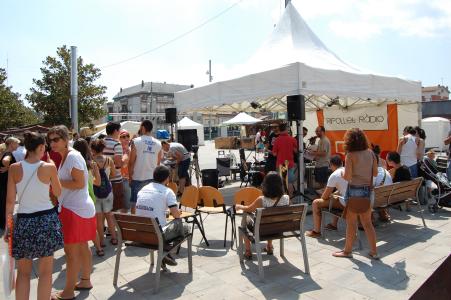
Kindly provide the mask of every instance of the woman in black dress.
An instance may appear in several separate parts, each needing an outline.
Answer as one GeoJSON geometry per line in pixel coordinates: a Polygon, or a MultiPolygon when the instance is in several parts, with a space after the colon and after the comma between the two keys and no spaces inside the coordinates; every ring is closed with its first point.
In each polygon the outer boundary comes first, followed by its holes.
{"type": "Polygon", "coordinates": [[[4,229],[6,220],[5,218],[6,202],[7,188],[8,174],[9,166],[16,162],[16,160],[13,155],[12,152],[18,148],[20,141],[16,138],[10,137],[5,140],[6,147],[6,151],[2,155],[0,162],[0,231],[4,229]]]}

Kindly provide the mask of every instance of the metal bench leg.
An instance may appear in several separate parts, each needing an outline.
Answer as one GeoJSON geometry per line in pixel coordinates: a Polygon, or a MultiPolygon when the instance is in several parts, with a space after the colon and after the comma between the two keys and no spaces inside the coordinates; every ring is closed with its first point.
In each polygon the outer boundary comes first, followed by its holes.
{"type": "Polygon", "coordinates": [[[324,228],[325,228],[324,224],[326,224],[325,221],[326,223],[325,217],[326,219],[326,213],[323,209],[321,212],[322,217],[321,218],[321,235],[323,239],[325,239],[325,235],[324,237],[325,232],[324,228]]]}
{"type": "Polygon", "coordinates": [[[226,214],[225,225],[224,240],[224,249],[226,246],[226,240],[227,232],[228,220],[229,216],[230,215],[226,214]]]}
{"type": "Polygon", "coordinates": [[[427,228],[424,217],[423,213],[423,209],[420,204],[420,202],[421,201],[417,200],[417,203],[421,216],[424,227],[425,228],[427,228]]]}
{"type": "Polygon", "coordinates": [[[188,257],[189,273],[191,274],[193,273],[192,262],[192,236],[193,238],[192,234],[188,239],[188,257]]]}
{"type": "Polygon", "coordinates": [[[154,259],[155,261],[154,256],[154,252],[156,251],[152,250],[150,251],[151,265],[154,265],[154,259]]]}
{"type": "Polygon", "coordinates": [[[119,267],[121,255],[123,245],[121,240],[121,242],[118,245],[116,257],[115,267],[114,272],[113,285],[116,286],[117,286],[118,274],[119,267]]]}
{"type": "Polygon", "coordinates": [[[238,230],[238,240],[239,240],[237,252],[238,252],[240,262],[242,263],[244,259],[243,250],[244,252],[243,245],[243,235],[241,231],[242,230],[238,230]]]}
{"type": "Polygon", "coordinates": [[[262,259],[262,250],[258,242],[256,240],[255,245],[258,261],[258,263],[259,277],[261,281],[264,281],[264,273],[262,259]]]}
{"type": "Polygon", "coordinates": [[[280,240],[280,256],[283,257],[284,257],[284,240],[282,237],[280,240]]]}
{"type": "Polygon", "coordinates": [[[162,251],[158,251],[157,262],[155,277],[155,283],[154,294],[157,294],[159,290],[160,280],[161,267],[163,258],[163,253],[162,251]]]}
{"type": "Polygon", "coordinates": [[[306,243],[305,239],[305,235],[302,235],[301,238],[301,244],[302,248],[303,258],[304,263],[305,271],[306,274],[310,274],[308,258],[306,243]]]}

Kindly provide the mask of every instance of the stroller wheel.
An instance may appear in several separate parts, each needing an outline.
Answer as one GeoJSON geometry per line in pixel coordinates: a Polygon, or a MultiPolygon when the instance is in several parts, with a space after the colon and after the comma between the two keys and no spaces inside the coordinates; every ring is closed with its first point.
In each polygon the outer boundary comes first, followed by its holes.
{"type": "Polygon", "coordinates": [[[432,213],[436,213],[438,209],[437,204],[431,204],[430,206],[429,204],[429,208],[428,206],[430,212],[432,213]]]}

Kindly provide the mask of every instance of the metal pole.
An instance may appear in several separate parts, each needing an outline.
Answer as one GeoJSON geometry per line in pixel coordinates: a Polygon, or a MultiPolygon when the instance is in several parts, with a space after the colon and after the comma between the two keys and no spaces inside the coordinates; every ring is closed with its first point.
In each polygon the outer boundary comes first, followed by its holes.
{"type": "MultiPolygon", "coordinates": [[[[209,122],[209,139],[211,142],[212,138],[212,129],[211,124],[212,112],[210,109],[209,122]]],[[[213,77],[212,76],[211,59],[209,61],[209,69],[208,73],[209,77],[209,82],[212,82],[213,77]]]]}
{"type": "Polygon", "coordinates": [[[285,0],[285,9],[287,7],[288,3],[292,2],[290,1],[292,0],[285,0]]]}
{"type": "Polygon", "coordinates": [[[303,120],[299,120],[301,121],[296,121],[297,126],[298,144],[299,153],[298,154],[298,179],[299,187],[298,187],[301,194],[301,202],[304,202],[304,177],[305,179],[304,173],[305,175],[304,166],[304,157],[303,136],[303,120]]]}
{"type": "Polygon", "coordinates": [[[78,133],[79,129],[78,116],[78,79],[77,56],[77,47],[75,46],[71,46],[71,118],[73,131],[78,133]]]}

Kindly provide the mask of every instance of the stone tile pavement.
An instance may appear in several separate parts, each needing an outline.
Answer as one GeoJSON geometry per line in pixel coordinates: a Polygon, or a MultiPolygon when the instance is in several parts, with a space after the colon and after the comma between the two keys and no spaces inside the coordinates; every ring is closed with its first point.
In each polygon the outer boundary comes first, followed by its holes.
{"type": "MultiPolygon", "coordinates": [[[[94,269],[91,277],[94,287],[91,291],[78,293],[77,299],[213,299],[385,299],[408,299],[451,252],[451,210],[442,210],[435,214],[425,212],[427,228],[423,228],[419,215],[414,206],[411,212],[391,210],[394,221],[389,224],[379,225],[376,229],[380,261],[370,260],[367,255],[368,247],[363,233],[363,251],[357,250],[353,259],[332,258],[331,253],[344,246],[344,223],[339,223],[339,232],[327,232],[325,239],[306,238],[311,275],[305,275],[300,243],[297,239],[292,238],[285,241],[285,258],[280,257],[278,251],[278,242],[274,243],[275,249],[274,256],[264,256],[265,282],[259,282],[256,260],[240,264],[236,251],[230,249],[230,241],[224,249],[223,242],[225,218],[223,215],[211,216],[205,220],[206,235],[210,242],[210,248],[200,241],[200,234],[196,229],[193,240],[193,276],[188,275],[187,252],[183,246],[177,259],[179,266],[169,267],[170,271],[162,273],[159,294],[153,295],[154,274],[149,272],[155,270],[150,265],[150,257],[147,250],[136,248],[126,248],[122,255],[117,289],[112,285],[115,257],[115,246],[107,245],[105,257],[93,256],[94,269]]],[[[53,288],[63,289],[65,277],[65,263],[64,254],[62,249],[55,254],[54,279],[53,288]]],[[[227,204],[231,202],[233,194],[238,188],[236,182],[221,190],[225,197],[227,204]]],[[[37,276],[35,263],[31,287],[31,299],[36,299],[37,276]]],[[[311,227],[312,219],[309,214],[306,221],[306,229],[311,227]]],[[[0,242],[1,253],[5,253],[5,244],[0,242]]],[[[215,151],[211,151],[201,158],[209,155],[216,156],[215,151]]],[[[3,298],[2,286],[0,288],[0,298],[3,298]]]]}

